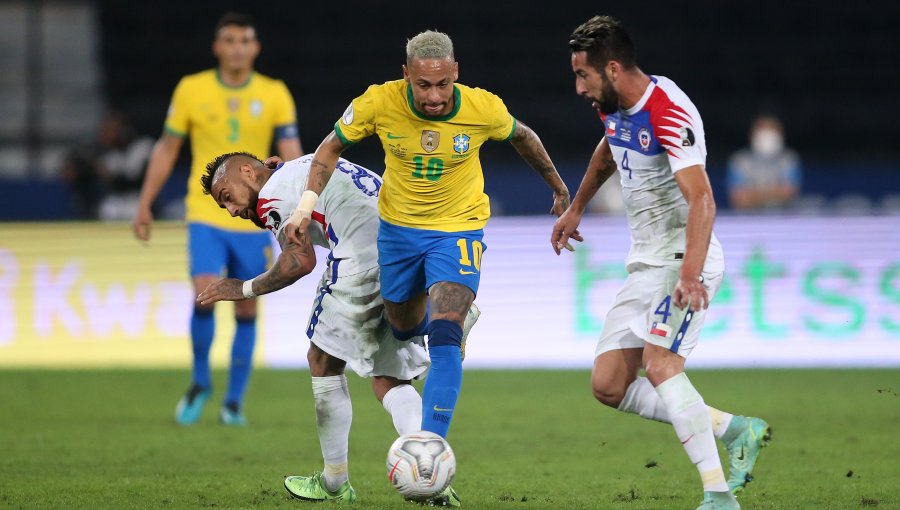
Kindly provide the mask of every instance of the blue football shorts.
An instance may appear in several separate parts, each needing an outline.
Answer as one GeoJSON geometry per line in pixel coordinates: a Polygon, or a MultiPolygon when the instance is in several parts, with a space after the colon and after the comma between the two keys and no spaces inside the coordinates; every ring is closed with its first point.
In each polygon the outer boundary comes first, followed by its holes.
{"type": "Polygon", "coordinates": [[[207,274],[222,275],[224,268],[226,276],[243,280],[248,280],[266,271],[271,254],[270,235],[267,231],[253,232],[234,232],[198,223],[188,223],[188,252],[191,277],[207,274]]]}
{"type": "Polygon", "coordinates": [[[483,241],[483,230],[449,232],[411,228],[394,225],[381,220],[377,242],[379,254],[378,258],[380,269],[381,292],[384,299],[397,303],[406,301],[438,282],[447,281],[464,285],[477,295],[479,283],[482,254],[487,248],[483,241]]]}

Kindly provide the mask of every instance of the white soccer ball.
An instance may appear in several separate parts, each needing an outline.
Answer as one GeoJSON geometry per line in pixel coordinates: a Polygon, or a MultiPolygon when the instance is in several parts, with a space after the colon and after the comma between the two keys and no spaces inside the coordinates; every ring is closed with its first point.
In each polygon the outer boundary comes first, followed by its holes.
{"type": "Polygon", "coordinates": [[[449,486],[455,474],[456,468],[455,456],[448,442],[436,433],[420,431],[401,436],[391,445],[387,457],[387,474],[392,485],[406,498],[417,501],[426,500],[439,494],[449,486]]]}

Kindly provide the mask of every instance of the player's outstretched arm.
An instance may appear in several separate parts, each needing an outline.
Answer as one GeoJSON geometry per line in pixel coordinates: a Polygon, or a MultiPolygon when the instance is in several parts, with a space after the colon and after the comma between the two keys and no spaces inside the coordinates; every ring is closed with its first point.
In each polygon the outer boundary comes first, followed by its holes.
{"type": "Polygon", "coordinates": [[[584,240],[577,229],[587,205],[602,185],[617,169],[607,141],[604,137],[596,148],[590,160],[585,174],[569,209],[559,218],[554,226],[551,236],[551,245],[558,256],[563,248],[573,250],[568,243],[569,237],[578,241],[584,240]]]}
{"type": "Polygon", "coordinates": [[[517,121],[515,131],[510,139],[511,143],[522,157],[543,179],[553,191],[553,205],[550,213],[560,216],[569,206],[570,195],[567,187],[562,180],[541,141],[537,134],[521,121],[517,121]]]}
{"type": "Polygon", "coordinates": [[[153,148],[141,190],[137,210],[132,225],[135,236],[139,239],[145,241],[149,240],[153,217],[151,211],[153,203],[171,174],[183,142],[183,138],[165,132],[153,148]]]}
{"type": "Polygon", "coordinates": [[[333,130],[323,141],[317,149],[312,160],[305,189],[296,209],[289,219],[283,230],[287,232],[287,239],[295,244],[300,244],[300,234],[305,233],[308,227],[311,215],[317,200],[327,184],[335,168],[341,153],[346,147],[333,130]]]}
{"type": "Polygon", "coordinates": [[[706,171],[702,165],[695,165],[683,169],[675,173],[675,179],[688,204],[685,253],[679,280],[673,293],[674,304],[680,308],[688,307],[695,310],[708,308],[709,297],[701,279],[701,273],[706,259],[716,212],[716,206],[706,171]]]}
{"type": "Polygon", "coordinates": [[[269,270],[253,279],[246,281],[230,278],[222,279],[215,282],[197,296],[198,303],[205,305],[225,300],[234,301],[266,294],[279,290],[292,284],[304,276],[312,272],[316,264],[315,252],[312,246],[307,231],[301,234],[301,244],[295,244],[287,240],[284,228],[279,235],[279,242],[283,250],[269,270]]]}

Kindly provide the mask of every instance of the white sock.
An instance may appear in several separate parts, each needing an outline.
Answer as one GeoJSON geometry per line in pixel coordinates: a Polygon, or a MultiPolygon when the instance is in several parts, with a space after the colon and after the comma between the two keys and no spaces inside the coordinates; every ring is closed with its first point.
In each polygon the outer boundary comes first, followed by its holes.
{"type": "Polygon", "coordinates": [[[395,387],[388,391],[384,396],[382,400],[383,407],[391,416],[398,435],[402,435],[420,430],[422,425],[422,399],[414,387],[408,384],[404,384],[395,387]]]}
{"type": "MultiPolygon", "coordinates": [[[[624,398],[618,407],[621,411],[638,415],[644,418],[667,423],[671,423],[668,411],[660,396],[646,377],[638,377],[627,389],[624,398]]],[[[708,406],[707,407],[712,423],[713,433],[716,438],[722,438],[730,423],[733,415],[708,406]]]]}
{"type": "Polygon", "coordinates": [[[667,409],[677,436],[682,443],[690,459],[698,469],[703,485],[704,491],[721,492],[729,491],[720,461],[712,429],[710,414],[701,396],[692,385],[686,374],[680,373],[657,386],[656,390],[667,409]]]}
{"type": "Polygon", "coordinates": [[[352,419],[352,407],[346,379],[344,375],[324,377],[312,377],[312,387],[316,410],[316,421],[320,444],[324,462],[324,480],[326,488],[330,491],[335,491],[349,478],[348,469],[348,457],[349,435],[352,419]]]}

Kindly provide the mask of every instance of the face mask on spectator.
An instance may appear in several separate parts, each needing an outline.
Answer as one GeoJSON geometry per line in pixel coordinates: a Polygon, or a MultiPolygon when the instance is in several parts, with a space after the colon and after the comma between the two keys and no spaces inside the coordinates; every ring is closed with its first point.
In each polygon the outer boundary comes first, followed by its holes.
{"type": "Polygon", "coordinates": [[[754,153],[763,156],[773,156],[781,152],[784,146],[783,137],[779,131],[772,129],[762,129],[755,132],[751,139],[751,147],[754,153]]]}

